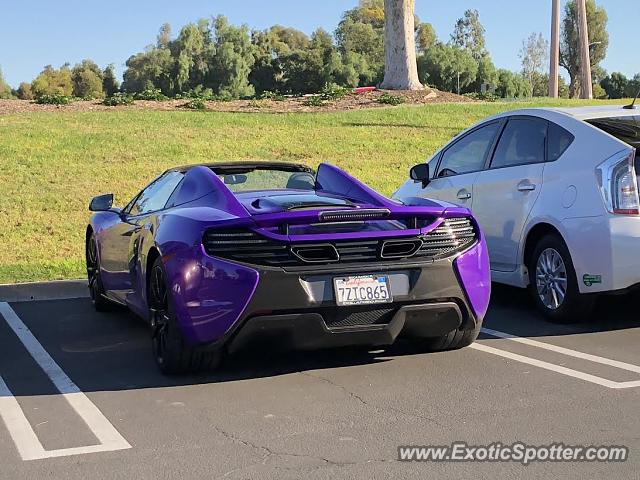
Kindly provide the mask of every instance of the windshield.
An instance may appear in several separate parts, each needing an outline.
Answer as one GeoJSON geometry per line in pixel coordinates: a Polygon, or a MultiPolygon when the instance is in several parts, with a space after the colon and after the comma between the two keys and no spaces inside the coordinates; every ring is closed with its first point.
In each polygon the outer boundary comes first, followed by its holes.
{"type": "Polygon", "coordinates": [[[218,176],[232,192],[242,192],[260,190],[279,190],[284,189],[309,190],[314,190],[315,186],[315,176],[309,172],[302,172],[256,168],[245,171],[235,171],[232,173],[218,173],[218,176]]]}
{"type": "Polygon", "coordinates": [[[640,115],[608,118],[601,118],[588,120],[589,123],[602,130],[614,136],[620,140],[628,144],[636,149],[636,155],[635,164],[636,174],[640,177],[640,115]]]}

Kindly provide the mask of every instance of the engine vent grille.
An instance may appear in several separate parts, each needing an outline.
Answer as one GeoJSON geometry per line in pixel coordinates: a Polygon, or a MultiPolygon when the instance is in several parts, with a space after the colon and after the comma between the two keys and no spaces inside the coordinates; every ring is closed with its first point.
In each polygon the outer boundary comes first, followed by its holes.
{"type": "Polygon", "coordinates": [[[384,263],[422,259],[439,259],[451,256],[471,246],[478,238],[476,230],[469,218],[460,217],[447,219],[437,228],[428,234],[417,237],[390,239],[370,239],[326,242],[321,244],[298,243],[290,244],[273,240],[247,229],[221,230],[212,229],[204,233],[203,243],[205,250],[209,255],[249,264],[266,266],[295,267],[379,262],[384,263]]]}
{"type": "Polygon", "coordinates": [[[477,240],[477,234],[474,227],[469,218],[462,217],[447,219],[437,228],[428,234],[422,237],[422,245],[415,256],[438,258],[443,258],[463,250],[472,245],[477,240]]]}

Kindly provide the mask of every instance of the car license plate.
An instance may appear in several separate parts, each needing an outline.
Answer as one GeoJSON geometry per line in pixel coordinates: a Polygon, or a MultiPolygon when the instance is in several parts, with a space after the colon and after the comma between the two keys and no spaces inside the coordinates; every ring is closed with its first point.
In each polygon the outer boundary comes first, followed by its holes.
{"type": "Polygon", "coordinates": [[[387,276],[375,275],[364,275],[360,276],[338,277],[334,278],[334,287],[337,306],[351,305],[360,305],[384,303],[389,303],[393,301],[389,285],[389,281],[387,276]]]}

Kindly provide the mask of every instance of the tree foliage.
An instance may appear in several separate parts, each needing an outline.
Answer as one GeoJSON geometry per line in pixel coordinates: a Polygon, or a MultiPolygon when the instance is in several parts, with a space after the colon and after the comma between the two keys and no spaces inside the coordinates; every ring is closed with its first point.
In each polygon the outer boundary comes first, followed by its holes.
{"type": "Polygon", "coordinates": [[[455,26],[454,31],[451,36],[451,44],[465,50],[472,55],[473,58],[477,60],[481,58],[487,53],[485,37],[485,30],[480,21],[479,12],[473,8],[465,11],[463,17],[458,19],[455,26]]]}
{"type": "Polygon", "coordinates": [[[118,81],[116,77],[114,65],[110,64],[103,70],[102,75],[103,80],[102,83],[103,89],[105,96],[110,97],[120,90],[120,86],[118,81]]]}
{"type": "Polygon", "coordinates": [[[12,91],[10,86],[7,84],[5,80],[1,68],[0,71],[0,99],[8,99],[13,97],[12,91]]]}
{"type": "Polygon", "coordinates": [[[72,72],[67,63],[58,69],[54,68],[50,65],[45,66],[42,72],[36,77],[32,83],[32,91],[35,98],[45,95],[57,95],[71,97],[73,93],[73,89],[72,72]]]}
{"type": "Polygon", "coordinates": [[[76,64],[71,71],[73,87],[73,96],[84,99],[92,99],[104,97],[103,84],[103,75],[102,71],[95,62],[85,59],[80,63],[76,64]]]}
{"type": "Polygon", "coordinates": [[[470,52],[455,46],[443,44],[437,44],[420,57],[418,61],[420,80],[441,90],[456,92],[460,86],[460,92],[464,92],[467,87],[476,81],[478,70],[478,64],[470,52]]]}
{"type": "MultiPolygon", "coordinates": [[[[519,56],[522,66],[522,73],[530,82],[534,97],[539,91],[539,85],[536,85],[536,81],[539,80],[549,56],[549,43],[541,33],[532,33],[528,38],[523,41],[519,56]]],[[[543,94],[547,95],[548,91],[543,94]]]]}
{"type": "Polygon", "coordinates": [[[31,84],[27,82],[21,82],[17,90],[16,89],[16,94],[19,99],[26,100],[33,100],[34,96],[31,88],[31,84]]]}
{"type": "Polygon", "coordinates": [[[437,42],[437,35],[435,30],[432,24],[428,23],[421,23],[416,25],[416,45],[417,49],[420,53],[424,53],[430,48],[434,46],[437,42]]]}
{"type": "MultiPolygon", "coordinates": [[[[111,64],[102,70],[91,60],[84,60],[72,68],[64,64],[59,70],[47,65],[31,84],[22,84],[14,94],[26,99],[46,95],[75,96],[86,98],[110,97],[120,91],[142,98],[177,96],[181,98],[235,98],[251,96],[316,93],[324,91],[329,84],[347,87],[379,85],[384,77],[384,32],[385,0],[360,0],[357,5],[344,13],[333,35],[321,29],[310,35],[295,29],[280,25],[250,32],[246,26],[234,26],[221,16],[186,24],[175,35],[169,23],[163,24],[147,49],[128,57],[121,87],[111,64]]],[[[548,75],[544,71],[548,45],[541,34],[535,34],[524,40],[521,51],[522,74],[497,69],[486,48],[485,33],[478,11],[469,9],[456,23],[448,44],[439,42],[433,26],[416,18],[415,34],[419,80],[445,91],[480,94],[484,85],[496,86],[496,95],[507,97],[547,94],[548,75]]],[[[592,46],[593,80],[604,88],[597,94],[616,98],[635,95],[640,87],[640,75],[630,80],[618,73],[608,75],[599,65],[607,51],[606,12],[592,0],[586,0],[592,46]]],[[[577,68],[575,0],[570,0],[566,7],[563,23],[562,60],[572,79],[572,93],[576,95],[577,68]]],[[[0,95],[11,96],[11,89],[0,80],[0,95]]],[[[561,79],[561,95],[566,95],[567,87],[561,79]]]]}
{"type": "MultiPolygon", "coordinates": [[[[570,91],[572,97],[578,97],[580,93],[580,61],[578,43],[578,18],[576,0],[569,0],[565,7],[562,25],[562,31],[560,49],[560,65],[566,69],[570,77],[570,91]]],[[[609,36],[607,30],[608,17],[604,7],[596,5],[595,0],[586,0],[586,4],[588,31],[588,39],[590,46],[590,60],[593,71],[597,73],[600,62],[605,58],[609,43],[609,36]]]]}

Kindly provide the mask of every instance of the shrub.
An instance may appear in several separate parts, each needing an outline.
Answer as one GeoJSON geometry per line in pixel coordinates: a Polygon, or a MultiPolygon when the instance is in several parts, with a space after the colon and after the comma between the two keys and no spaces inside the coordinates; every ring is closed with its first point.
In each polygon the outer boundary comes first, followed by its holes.
{"type": "Polygon", "coordinates": [[[402,97],[384,92],[378,99],[378,103],[395,106],[398,105],[403,104],[405,101],[402,97]]]}
{"type": "Polygon", "coordinates": [[[169,100],[167,96],[163,94],[161,90],[156,88],[147,88],[141,92],[135,93],[135,99],[138,100],[161,101],[169,100]]]}
{"type": "Polygon", "coordinates": [[[69,96],[61,94],[44,94],[37,96],[35,102],[38,104],[63,105],[68,105],[73,102],[73,98],[69,96]]]}
{"type": "Polygon", "coordinates": [[[199,98],[193,98],[185,104],[184,103],[184,108],[185,108],[193,110],[206,110],[206,106],[205,101],[199,98]]]}
{"type": "Polygon", "coordinates": [[[284,101],[285,100],[285,96],[279,93],[270,91],[265,91],[260,94],[258,98],[261,100],[284,101]]]}
{"type": "Polygon", "coordinates": [[[205,101],[215,100],[216,96],[211,88],[204,88],[200,85],[195,88],[182,93],[176,94],[174,98],[179,99],[199,99],[205,101]]]}
{"type": "Polygon", "coordinates": [[[470,93],[463,94],[464,97],[470,98],[475,100],[479,100],[489,102],[495,102],[501,99],[499,97],[493,93],[482,93],[472,92],[470,93]]]}
{"type": "Polygon", "coordinates": [[[305,107],[306,106],[315,107],[321,107],[326,105],[327,101],[323,99],[321,95],[315,95],[308,97],[304,102],[305,107]]]}
{"type": "Polygon", "coordinates": [[[130,105],[134,104],[134,98],[131,94],[116,92],[111,96],[104,99],[103,104],[107,106],[130,105]]]}
{"type": "Polygon", "coordinates": [[[327,83],[323,88],[320,93],[320,95],[323,100],[330,101],[336,100],[344,97],[351,91],[347,88],[331,83],[327,83]]]}

